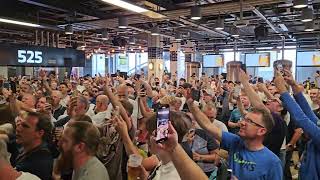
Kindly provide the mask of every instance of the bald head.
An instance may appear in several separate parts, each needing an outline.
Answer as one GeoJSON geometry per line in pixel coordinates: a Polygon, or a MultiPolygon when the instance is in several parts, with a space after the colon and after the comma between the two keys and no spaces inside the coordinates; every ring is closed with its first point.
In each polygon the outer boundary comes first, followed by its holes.
{"type": "Polygon", "coordinates": [[[120,100],[124,99],[128,99],[128,89],[127,85],[123,84],[122,84],[118,86],[117,91],[118,96],[120,100]]]}
{"type": "Polygon", "coordinates": [[[62,93],[59,91],[56,90],[52,91],[52,92],[51,96],[53,100],[53,106],[56,107],[59,105],[62,98],[62,93]]]}

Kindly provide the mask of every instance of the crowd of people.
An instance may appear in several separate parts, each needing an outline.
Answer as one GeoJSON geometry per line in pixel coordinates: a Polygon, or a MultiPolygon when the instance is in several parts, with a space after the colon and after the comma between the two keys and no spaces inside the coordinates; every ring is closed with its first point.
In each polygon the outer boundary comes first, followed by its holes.
{"type": "Polygon", "coordinates": [[[299,180],[320,179],[320,91],[316,84],[306,88],[295,81],[290,71],[278,72],[272,81],[260,81],[239,69],[239,82],[228,81],[219,75],[209,77],[204,72],[199,78],[195,74],[187,80],[183,78],[177,79],[176,74],[165,73],[162,78],[151,75],[147,78],[143,73],[125,77],[120,74],[102,76],[60,79],[54,74],[49,74],[42,69],[37,76],[29,79],[25,77],[5,79],[0,79],[0,180],[52,180],[136,180],[201,180],[208,179],[273,180],[292,179],[291,171],[293,151],[299,152],[299,180]],[[166,138],[162,141],[157,140],[158,110],[166,105],[170,108],[168,129],[166,131],[166,138]],[[141,162],[133,168],[127,164],[133,156],[142,158],[141,162]]]}

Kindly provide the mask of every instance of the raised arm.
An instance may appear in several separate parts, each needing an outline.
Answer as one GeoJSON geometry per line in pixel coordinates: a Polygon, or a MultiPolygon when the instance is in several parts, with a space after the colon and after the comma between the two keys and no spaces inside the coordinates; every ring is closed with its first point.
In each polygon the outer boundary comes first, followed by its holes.
{"type": "Polygon", "coordinates": [[[273,99],[274,97],[269,91],[264,83],[258,83],[258,85],[257,85],[259,90],[263,92],[266,96],[268,99],[273,99]]]}
{"type": "Polygon", "coordinates": [[[207,131],[212,135],[219,141],[221,142],[222,136],[222,130],[217,127],[212,123],[211,122],[203,112],[195,105],[194,104],[192,99],[188,99],[187,102],[188,107],[190,111],[193,115],[200,126],[202,128],[207,131]]]}
{"type": "Polygon", "coordinates": [[[155,144],[159,148],[163,149],[170,158],[179,174],[182,180],[208,180],[208,178],[197,164],[191,159],[190,158],[178,142],[178,137],[177,133],[171,123],[169,125],[168,135],[168,139],[162,143],[156,144],[155,140],[155,137],[151,138],[151,143],[155,144]]]}
{"type": "Polygon", "coordinates": [[[255,91],[251,86],[249,82],[249,78],[247,74],[242,70],[240,70],[239,75],[240,82],[242,83],[244,90],[249,99],[252,106],[256,108],[260,108],[267,109],[269,111],[263,103],[262,101],[258,95],[255,91]]]}
{"type": "Polygon", "coordinates": [[[145,88],[147,97],[152,97],[152,89],[150,85],[145,81],[142,81],[142,84],[144,87],[145,88]]]}
{"type": "Polygon", "coordinates": [[[39,73],[39,78],[41,81],[42,86],[45,88],[49,95],[53,94],[52,93],[52,90],[49,85],[47,79],[48,79],[46,75],[46,72],[45,71],[41,69],[39,73]]]}
{"type": "Polygon", "coordinates": [[[314,113],[309,105],[309,104],[305,98],[303,94],[304,89],[303,87],[298,85],[295,81],[290,71],[285,70],[285,76],[284,78],[286,81],[292,88],[296,102],[298,103],[300,107],[308,118],[314,123],[317,124],[318,118],[314,113]]]}
{"type": "Polygon", "coordinates": [[[119,111],[121,116],[127,124],[128,130],[130,130],[132,126],[131,120],[129,118],[127,114],[127,112],[123,106],[122,105],[118,97],[113,94],[110,87],[109,88],[109,83],[107,83],[105,87],[105,93],[108,97],[114,108],[118,106],[119,107],[119,111]]]}
{"type": "Polygon", "coordinates": [[[320,147],[320,138],[319,140],[320,134],[320,128],[308,118],[297,103],[293,99],[288,92],[287,88],[285,87],[286,83],[283,77],[281,76],[277,76],[275,80],[276,87],[278,88],[279,92],[281,95],[281,99],[285,107],[289,112],[292,117],[292,119],[296,122],[297,126],[302,128],[304,132],[308,133],[308,134],[313,141],[320,147]]]}
{"type": "Polygon", "coordinates": [[[129,134],[128,135],[128,130],[126,122],[120,117],[118,116],[119,117],[114,117],[113,122],[116,128],[116,129],[120,135],[123,143],[125,147],[126,152],[128,156],[132,154],[136,154],[139,155],[139,152],[137,148],[131,140],[129,134]]]}
{"type": "Polygon", "coordinates": [[[145,101],[145,97],[140,97],[138,98],[139,104],[139,108],[140,106],[141,113],[143,117],[149,117],[153,115],[153,113],[147,112],[145,108],[144,101],[145,101]]]}

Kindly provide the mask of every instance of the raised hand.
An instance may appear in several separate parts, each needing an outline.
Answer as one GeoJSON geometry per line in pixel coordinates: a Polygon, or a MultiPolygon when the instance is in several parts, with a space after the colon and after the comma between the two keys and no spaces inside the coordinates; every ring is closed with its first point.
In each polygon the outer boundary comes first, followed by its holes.
{"type": "Polygon", "coordinates": [[[285,69],[284,70],[284,78],[287,83],[292,86],[296,84],[292,74],[289,70],[285,69]]]}
{"type": "Polygon", "coordinates": [[[125,136],[128,135],[128,130],[126,122],[123,120],[121,116],[115,116],[112,121],[114,126],[115,126],[115,128],[122,138],[123,137],[125,136]]]}
{"type": "Polygon", "coordinates": [[[239,71],[239,80],[242,84],[248,82],[249,82],[249,77],[241,68],[239,71]]]}
{"type": "Polygon", "coordinates": [[[286,87],[286,82],[282,75],[280,73],[276,73],[277,75],[274,80],[275,85],[277,88],[280,94],[288,91],[286,87]]]}
{"type": "Polygon", "coordinates": [[[41,80],[45,80],[46,76],[46,71],[42,69],[39,71],[39,76],[41,80]]]}

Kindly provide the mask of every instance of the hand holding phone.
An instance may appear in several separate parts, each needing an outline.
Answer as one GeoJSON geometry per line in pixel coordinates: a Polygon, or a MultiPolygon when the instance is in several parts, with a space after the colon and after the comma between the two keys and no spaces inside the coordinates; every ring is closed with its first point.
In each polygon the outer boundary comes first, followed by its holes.
{"type": "Polygon", "coordinates": [[[170,110],[168,105],[165,105],[161,107],[157,110],[157,121],[156,138],[156,142],[159,143],[163,142],[163,141],[167,140],[168,136],[169,125],[170,115],[170,110]]]}
{"type": "Polygon", "coordinates": [[[196,89],[192,88],[191,91],[191,95],[192,99],[199,102],[200,100],[200,95],[201,97],[200,92],[200,91],[196,89]]]}
{"type": "Polygon", "coordinates": [[[236,98],[238,98],[240,95],[241,89],[240,85],[236,85],[234,89],[234,94],[232,95],[236,98]]]}

